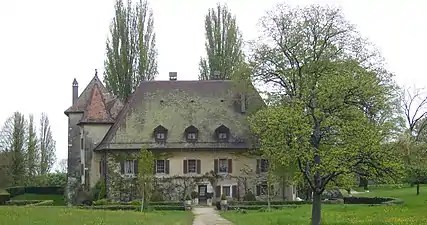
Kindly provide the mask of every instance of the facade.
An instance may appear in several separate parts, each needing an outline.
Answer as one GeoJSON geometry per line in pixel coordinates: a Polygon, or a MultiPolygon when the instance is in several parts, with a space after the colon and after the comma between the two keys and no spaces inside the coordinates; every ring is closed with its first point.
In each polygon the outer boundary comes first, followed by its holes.
{"type": "MultiPolygon", "coordinates": [[[[215,198],[223,194],[230,198],[241,199],[249,190],[261,199],[266,194],[266,173],[269,162],[256,156],[257,146],[247,121],[247,114],[263,107],[264,103],[254,87],[242,89],[231,81],[221,80],[199,81],[177,81],[175,72],[171,72],[169,81],[142,81],[125,105],[108,92],[96,74],[79,96],[77,80],[73,80],[72,93],[72,106],[64,112],[69,118],[68,139],[68,179],[67,196],[70,204],[75,204],[80,193],[88,190],[100,181],[104,181],[108,199],[118,201],[130,201],[137,197],[135,180],[138,164],[134,157],[141,148],[146,148],[155,155],[154,169],[156,180],[155,190],[161,194],[165,200],[178,200],[190,192],[196,192],[201,205],[208,198],[215,198]],[[213,182],[209,174],[215,174],[217,179],[213,182]]],[[[285,180],[275,185],[272,193],[279,198],[294,200],[296,190],[285,180]]]]}

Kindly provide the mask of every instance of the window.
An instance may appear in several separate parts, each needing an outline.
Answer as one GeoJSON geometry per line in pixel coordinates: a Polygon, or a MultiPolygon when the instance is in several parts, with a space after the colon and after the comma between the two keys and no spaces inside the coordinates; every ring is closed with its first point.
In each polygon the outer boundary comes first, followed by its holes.
{"type": "Polygon", "coordinates": [[[223,133],[219,133],[218,136],[218,138],[224,140],[222,139],[227,139],[227,133],[221,132],[223,133]]]}
{"type": "Polygon", "coordinates": [[[83,136],[80,140],[80,147],[83,151],[84,147],[84,141],[83,136]]]}
{"type": "Polygon", "coordinates": [[[156,160],[156,173],[165,173],[165,160],[156,160]]]}
{"type": "Polygon", "coordinates": [[[222,186],[222,194],[223,194],[228,197],[231,197],[231,190],[230,186],[222,186]]]}
{"type": "Polygon", "coordinates": [[[268,160],[264,159],[261,159],[260,164],[260,171],[263,172],[268,172],[268,160]]]}
{"type": "Polygon", "coordinates": [[[196,138],[196,133],[192,132],[188,133],[187,134],[187,139],[190,140],[195,140],[196,138]]]}
{"type": "Polygon", "coordinates": [[[165,133],[161,132],[157,132],[159,133],[156,133],[156,139],[160,140],[164,140],[165,138],[165,133]]]}
{"type": "Polygon", "coordinates": [[[188,166],[188,173],[196,173],[197,171],[197,169],[196,160],[187,160],[188,166]]]}
{"type": "Polygon", "coordinates": [[[124,162],[124,174],[135,174],[134,168],[135,170],[134,161],[135,160],[127,160],[125,161],[124,162]]]}
{"type": "Polygon", "coordinates": [[[258,194],[263,195],[267,195],[268,193],[268,186],[265,184],[261,185],[260,186],[260,193],[258,194]]]}
{"type": "Polygon", "coordinates": [[[221,173],[228,173],[228,160],[226,159],[219,159],[218,162],[219,160],[219,165],[218,170],[219,168],[218,172],[221,173]]]}

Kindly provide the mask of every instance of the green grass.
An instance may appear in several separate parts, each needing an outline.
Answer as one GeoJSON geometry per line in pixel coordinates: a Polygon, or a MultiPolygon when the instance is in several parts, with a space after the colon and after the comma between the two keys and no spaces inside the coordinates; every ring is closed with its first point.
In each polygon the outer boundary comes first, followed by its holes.
{"type": "MultiPolygon", "coordinates": [[[[388,197],[396,197],[404,200],[406,202],[402,205],[386,206],[350,205],[322,205],[322,225],[345,225],[349,224],[368,225],[423,225],[427,224],[427,215],[426,211],[427,199],[427,186],[421,187],[421,196],[416,196],[415,187],[393,188],[395,189],[388,188],[382,189],[379,187],[368,193],[361,193],[353,196],[388,197]]],[[[236,225],[279,225],[310,224],[311,214],[311,205],[305,205],[298,208],[281,210],[269,212],[247,211],[247,214],[232,212],[223,213],[224,217],[232,221],[236,225]]]]}
{"type": "Polygon", "coordinates": [[[22,195],[15,196],[12,200],[52,200],[54,201],[53,205],[58,206],[65,206],[65,200],[64,196],[60,195],[52,195],[36,194],[26,193],[22,195]]]}
{"type": "Polygon", "coordinates": [[[191,225],[193,216],[191,212],[185,211],[167,211],[149,212],[145,213],[130,211],[112,211],[90,210],[62,207],[44,207],[42,206],[36,207],[2,206],[0,208],[0,224],[39,225],[72,225],[76,224],[93,225],[134,225],[138,224],[145,225],[191,225]]]}

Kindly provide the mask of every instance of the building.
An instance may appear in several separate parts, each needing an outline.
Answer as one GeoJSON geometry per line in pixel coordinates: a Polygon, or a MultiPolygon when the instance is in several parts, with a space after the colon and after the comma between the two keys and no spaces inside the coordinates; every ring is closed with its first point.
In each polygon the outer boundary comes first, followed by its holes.
{"type": "MultiPolygon", "coordinates": [[[[263,107],[264,103],[259,94],[254,88],[243,88],[231,81],[225,80],[193,81],[178,81],[176,72],[170,72],[170,80],[162,81],[142,81],[127,103],[123,104],[120,100],[108,93],[96,74],[79,96],[78,93],[78,82],[74,79],[72,87],[72,106],[64,112],[69,118],[68,139],[68,184],[67,191],[70,204],[74,204],[79,192],[90,189],[100,180],[104,181],[108,198],[112,200],[128,201],[137,197],[134,181],[138,163],[131,157],[138,153],[141,148],[146,148],[157,156],[154,164],[155,176],[160,182],[156,189],[167,199],[173,200],[180,199],[185,192],[197,192],[201,205],[207,198],[223,194],[231,198],[242,198],[249,190],[261,198],[266,193],[265,176],[269,162],[256,156],[257,146],[248,124],[246,115],[263,107]],[[215,182],[209,182],[208,174],[215,174],[219,179],[215,182]]],[[[276,186],[274,193],[279,197],[291,200],[295,198],[295,189],[284,184],[276,186]]]]}

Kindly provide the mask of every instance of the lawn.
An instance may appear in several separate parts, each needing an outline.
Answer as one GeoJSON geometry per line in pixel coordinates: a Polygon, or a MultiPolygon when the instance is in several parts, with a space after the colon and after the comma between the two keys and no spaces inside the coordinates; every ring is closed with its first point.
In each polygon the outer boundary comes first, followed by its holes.
{"type": "Polygon", "coordinates": [[[138,224],[145,225],[192,225],[193,216],[191,212],[185,211],[160,211],[143,213],[139,212],[121,211],[113,211],[89,210],[61,207],[45,207],[41,206],[37,207],[1,206],[0,209],[0,225],[14,224],[25,225],[75,225],[130,225],[134,225],[138,224]]]}
{"type": "MultiPolygon", "coordinates": [[[[406,202],[402,205],[386,206],[350,205],[323,205],[322,216],[322,225],[345,225],[349,224],[368,225],[423,225],[427,224],[427,215],[425,207],[427,204],[427,186],[422,187],[420,196],[416,196],[415,187],[411,188],[407,187],[403,188],[389,189],[375,189],[371,192],[367,193],[361,193],[354,196],[361,196],[396,197],[404,200],[406,202]]],[[[232,212],[223,213],[224,217],[232,221],[236,225],[290,225],[309,224],[311,216],[311,205],[305,205],[298,208],[279,210],[270,212],[246,211],[247,214],[232,212]]]]}
{"type": "Polygon", "coordinates": [[[34,194],[28,193],[27,193],[13,197],[12,200],[54,200],[53,205],[58,206],[65,206],[65,200],[64,196],[60,195],[34,194]]]}

